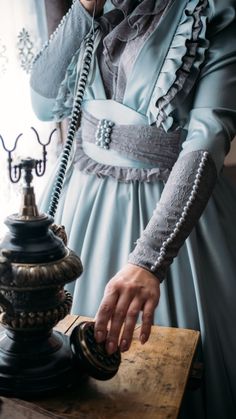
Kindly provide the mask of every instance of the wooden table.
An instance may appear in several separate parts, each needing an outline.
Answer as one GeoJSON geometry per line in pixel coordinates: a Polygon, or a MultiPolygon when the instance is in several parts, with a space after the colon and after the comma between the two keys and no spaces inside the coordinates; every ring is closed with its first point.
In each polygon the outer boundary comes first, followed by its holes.
{"type": "MultiPolygon", "coordinates": [[[[138,338],[139,332],[137,325],[132,345],[130,350],[122,355],[122,363],[116,376],[107,381],[99,381],[91,378],[85,382],[57,397],[45,398],[39,401],[29,402],[11,398],[0,397],[0,419],[6,419],[91,419],[172,419],[177,418],[199,337],[199,332],[192,330],[153,326],[150,340],[143,347],[139,342],[138,338]]],[[[57,330],[69,334],[75,325],[87,318],[75,316],[68,316],[58,324],[57,330]]]]}

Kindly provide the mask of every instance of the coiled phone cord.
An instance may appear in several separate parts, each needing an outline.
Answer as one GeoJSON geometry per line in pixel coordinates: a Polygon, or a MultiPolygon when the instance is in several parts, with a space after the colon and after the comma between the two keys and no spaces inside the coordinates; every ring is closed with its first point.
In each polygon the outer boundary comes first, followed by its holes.
{"type": "Polygon", "coordinates": [[[77,90],[73,106],[70,120],[67,133],[67,137],[62,153],[59,167],[53,189],[48,211],[47,211],[50,216],[54,217],[58,206],[64,182],[66,171],[71,153],[78,122],[81,111],[81,107],[89,74],[91,66],[92,58],[94,47],[95,32],[94,29],[94,19],[97,2],[96,0],[94,8],[92,22],[92,26],[88,36],[85,42],[85,50],[83,58],[83,62],[78,84],[77,90]]]}

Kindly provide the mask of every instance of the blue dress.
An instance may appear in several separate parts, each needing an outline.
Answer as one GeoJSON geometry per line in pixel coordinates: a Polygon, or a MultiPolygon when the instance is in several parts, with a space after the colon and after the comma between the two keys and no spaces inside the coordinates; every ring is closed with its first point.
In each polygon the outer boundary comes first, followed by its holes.
{"type": "MultiPolygon", "coordinates": [[[[235,361],[236,341],[234,331],[236,320],[235,294],[236,290],[236,229],[234,221],[236,210],[236,191],[225,179],[221,169],[230,142],[236,131],[236,43],[236,2],[231,0],[225,2],[192,0],[144,1],[134,7],[130,1],[117,2],[113,0],[115,7],[96,20],[95,25],[97,32],[91,73],[83,104],[84,113],[98,120],[104,118],[123,125],[156,125],[168,133],[181,127],[184,139],[178,157],[203,148],[210,153],[217,169],[218,177],[214,190],[203,213],[168,270],[166,279],[161,285],[161,298],[155,314],[155,324],[200,330],[206,379],[200,392],[191,397],[197,399],[198,407],[190,411],[191,418],[232,419],[236,417],[236,365],[235,361]],[[206,402],[200,404],[201,395],[206,402]]],[[[103,150],[86,140],[80,127],[77,136],[78,142],[69,166],[55,221],[66,226],[70,247],[80,255],[84,268],[83,276],[68,287],[73,295],[72,313],[90,316],[95,315],[108,281],[126,262],[137,240],[149,221],[165,187],[163,174],[153,162],[141,161],[130,154],[112,150],[103,150]]],[[[36,60],[31,79],[33,105],[39,118],[60,120],[70,115],[76,83],[80,69],[83,41],[91,27],[91,17],[76,0],[71,9],[36,60]]],[[[41,209],[47,211],[55,177],[54,173],[41,200],[41,209]]]]}

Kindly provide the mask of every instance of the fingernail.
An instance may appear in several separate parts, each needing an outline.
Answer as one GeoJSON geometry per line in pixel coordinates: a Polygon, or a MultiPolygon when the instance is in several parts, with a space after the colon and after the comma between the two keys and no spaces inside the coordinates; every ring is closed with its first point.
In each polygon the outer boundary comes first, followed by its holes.
{"type": "Polygon", "coordinates": [[[144,344],[145,343],[147,339],[146,340],[146,335],[144,334],[142,334],[140,338],[140,339],[141,344],[144,344]]]}
{"type": "Polygon", "coordinates": [[[124,339],[121,341],[120,348],[121,352],[124,352],[128,350],[128,343],[126,339],[124,339]]]}
{"type": "Polygon", "coordinates": [[[110,355],[114,352],[115,352],[115,348],[116,350],[114,342],[110,341],[106,346],[107,353],[110,355]]]}
{"type": "Polygon", "coordinates": [[[100,331],[96,331],[95,336],[97,343],[101,343],[104,339],[104,333],[100,331]]]}

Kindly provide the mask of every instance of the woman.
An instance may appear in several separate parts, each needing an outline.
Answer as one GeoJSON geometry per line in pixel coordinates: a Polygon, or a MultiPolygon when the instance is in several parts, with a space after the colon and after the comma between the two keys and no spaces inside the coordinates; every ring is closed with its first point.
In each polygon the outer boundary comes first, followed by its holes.
{"type": "MultiPolygon", "coordinates": [[[[73,312],[96,317],[96,341],[106,340],[107,352],[112,353],[119,344],[122,352],[129,348],[138,314],[142,311],[141,343],[145,343],[149,336],[152,322],[160,324],[199,329],[201,333],[205,371],[205,385],[202,390],[205,398],[204,413],[195,411],[199,418],[236,418],[236,370],[234,366],[236,309],[234,300],[236,231],[232,221],[235,213],[236,195],[224,179],[221,171],[225,156],[236,131],[236,4],[235,0],[220,2],[216,0],[112,0],[108,12],[103,8],[105,1],[98,1],[93,24],[94,0],[75,0],[71,9],[35,61],[31,79],[33,107],[39,118],[60,120],[70,115],[81,65],[84,44],[93,27],[95,42],[93,58],[84,98],[80,127],[76,135],[76,152],[68,170],[55,221],[65,225],[69,238],[69,244],[81,257],[84,267],[84,274],[71,289],[74,295],[73,312]],[[117,338],[123,324],[124,328],[119,343],[117,338]],[[106,331],[109,320],[110,326],[106,337],[106,331]]],[[[47,210],[52,188],[50,184],[42,204],[43,209],[47,210]]]]}

